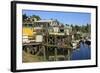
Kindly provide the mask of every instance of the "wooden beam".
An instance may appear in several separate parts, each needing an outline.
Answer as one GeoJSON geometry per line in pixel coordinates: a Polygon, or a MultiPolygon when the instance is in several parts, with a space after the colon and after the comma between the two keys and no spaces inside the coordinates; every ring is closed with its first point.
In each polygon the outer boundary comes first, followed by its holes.
{"type": "Polygon", "coordinates": [[[57,48],[55,48],[55,61],[59,60],[57,58],[57,48]]]}

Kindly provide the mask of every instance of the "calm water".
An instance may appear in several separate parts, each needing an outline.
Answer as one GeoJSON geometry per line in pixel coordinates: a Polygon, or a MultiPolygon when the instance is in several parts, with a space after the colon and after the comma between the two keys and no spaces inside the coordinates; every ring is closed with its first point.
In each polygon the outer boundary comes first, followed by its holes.
{"type": "Polygon", "coordinates": [[[82,60],[91,59],[91,49],[88,45],[84,44],[81,43],[80,46],[80,50],[75,50],[73,51],[71,56],[71,60],[82,60]]]}

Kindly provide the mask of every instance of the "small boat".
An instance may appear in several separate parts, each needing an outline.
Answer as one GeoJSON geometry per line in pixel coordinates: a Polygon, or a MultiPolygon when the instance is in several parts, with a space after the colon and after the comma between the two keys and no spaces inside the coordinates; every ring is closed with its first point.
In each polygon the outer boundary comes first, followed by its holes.
{"type": "Polygon", "coordinates": [[[77,48],[77,43],[73,42],[72,45],[74,50],[75,49],[77,48]]]}
{"type": "Polygon", "coordinates": [[[77,49],[78,47],[79,49],[79,41],[77,40],[78,41],[73,41],[72,44],[73,50],[77,49]]]}
{"type": "Polygon", "coordinates": [[[86,40],[85,43],[86,44],[89,46],[91,45],[91,41],[90,40],[86,40]]]}

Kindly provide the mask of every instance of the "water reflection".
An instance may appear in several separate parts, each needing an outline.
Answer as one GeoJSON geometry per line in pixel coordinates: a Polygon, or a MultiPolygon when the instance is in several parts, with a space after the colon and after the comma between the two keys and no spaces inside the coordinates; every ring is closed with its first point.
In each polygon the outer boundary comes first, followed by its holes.
{"type": "Polygon", "coordinates": [[[83,43],[80,43],[80,48],[78,50],[74,50],[71,55],[71,60],[82,60],[91,59],[91,47],[83,43]]]}

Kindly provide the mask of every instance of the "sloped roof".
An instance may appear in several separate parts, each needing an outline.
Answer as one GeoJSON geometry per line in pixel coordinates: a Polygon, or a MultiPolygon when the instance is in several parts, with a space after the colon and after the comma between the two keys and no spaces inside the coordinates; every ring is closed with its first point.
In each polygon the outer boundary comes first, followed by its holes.
{"type": "Polygon", "coordinates": [[[34,21],[37,22],[50,22],[55,20],[40,20],[38,21],[34,21]]]}

